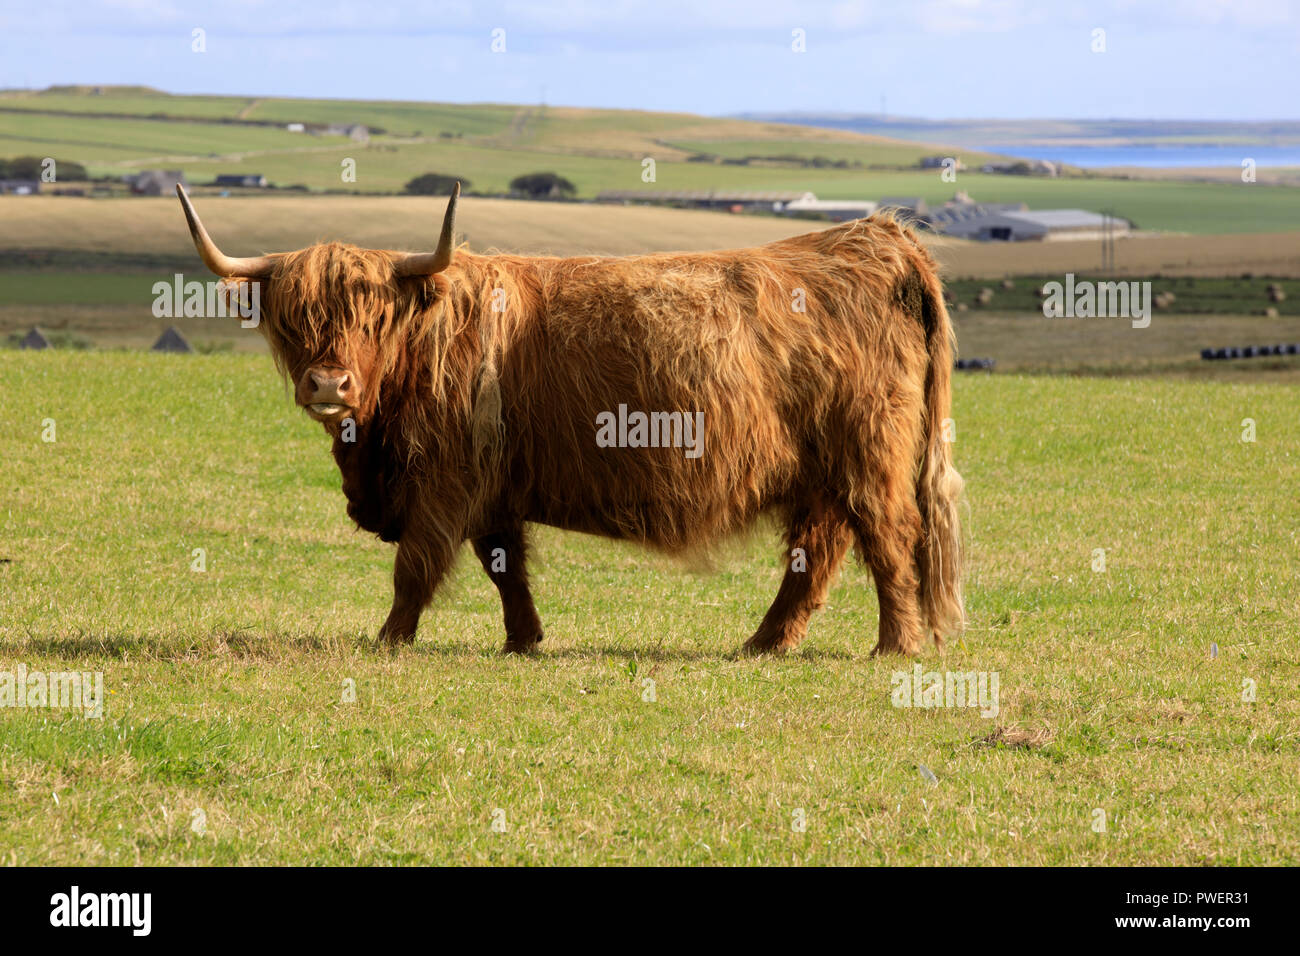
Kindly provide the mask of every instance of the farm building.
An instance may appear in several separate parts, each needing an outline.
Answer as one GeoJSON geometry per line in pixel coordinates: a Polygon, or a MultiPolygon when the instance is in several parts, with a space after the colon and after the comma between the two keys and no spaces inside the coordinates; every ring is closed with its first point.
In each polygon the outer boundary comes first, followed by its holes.
{"type": "Polygon", "coordinates": [[[882,197],[877,204],[879,209],[893,209],[900,217],[917,223],[926,224],[930,219],[930,211],[927,201],[920,197],[882,197]]]}
{"type": "Polygon", "coordinates": [[[869,216],[876,210],[878,203],[868,200],[822,200],[814,198],[807,198],[788,202],[783,205],[780,211],[787,215],[796,215],[802,213],[820,214],[834,222],[842,222],[869,216]]]}
{"type": "Polygon", "coordinates": [[[786,207],[788,203],[816,201],[815,195],[810,192],[686,190],[604,190],[597,195],[597,202],[662,204],[704,209],[718,209],[736,212],[748,210],[759,211],[777,211],[786,207]]]}
{"type": "Polygon", "coordinates": [[[953,170],[958,171],[965,170],[966,166],[960,158],[940,156],[923,156],[920,162],[921,168],[929,169],[944,168],[945,164],[951,161],[953,170]]]}
{"type": "Polygon", "coordinates": [[[268,184],[267,178],[260,174],[223,174],[216,177],[214,183],[217,187],[238,188],[266,188],[268,184]]]}
{"type": "Polygon", "coordinates": [[[40,181],[33,179],[0,179],[0,195],[33,195],[40,192],[40,181]]]}
{"type": "Polygon", "coordinates": [[[345,136],[358,143],[367,143],[370,136],[369,128],[362,124],[340,123],[342,124],[329,124],[324,130],[325,135],[340,136],[345,136]]]}
{"type": "Polygon", "coordinates": [[[146,170],[136,174],[127,176],[126,181],[129,185],[132,193],[137,195],[158,196],[174,194],[177,183],[188,187],[188,183],[181,170],[146,170]]]}
{"type": "Polygon", "coordinates": [[[1001,211],[993,210],[940,225],[943,232],[950,236],[987,241],[1041,241],[1101,238],[1108,222],[1111,236],[1127,235],[1132,225],[1126,220],[1077,209],[1030,211],[1001,211]]]}
{"type": "Polygon", "coordinates": [[[947,203],[930,214],[930,224],[933,229],[946,232],[951,225],[1001,213],[1016,213],[1028,211],[1027,205],[1022,202],[996,203],[982,203],[966,199],[947,203]]]}

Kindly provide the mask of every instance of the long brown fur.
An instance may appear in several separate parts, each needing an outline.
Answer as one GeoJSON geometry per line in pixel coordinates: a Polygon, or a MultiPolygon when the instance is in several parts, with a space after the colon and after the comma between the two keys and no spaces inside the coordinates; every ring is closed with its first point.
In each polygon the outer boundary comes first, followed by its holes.
{"type": "Polygon", "coordinates": [[[697,549],[750,525],[763,512],[775,513],[787,529],[787,552],[806,556],[806,568],[791,561],[776,601],[746,647],[782,651],[798,644],[853,541],[875,577],[881,610],[878,651],[910,653],[964,624],[957,501],[963,488],[941,430],[950,406],[953,335],[933,260],[912,234],[891,218],[877,216],[751,249],[614,258],[544,258],[457,252],[451,267],[430,278],[395,278],[392,254],[331,242],[284,255],[263,290],[262,326],[282,371],[296,382],[308,367],[323,364],[356,370],[364,383],[354,442],[334,441],[351,514],[361,526],[397,543],[394,607],[381,633],[389,641],[412,640],[420,613],[467,538],[502,593],[509,650],[527,650],[543,636],[525,578],[525,525],[536,523],[634,541],[674,554],[697,549]],[[600,448],[595,417],[622,405],[639,411],[703,412],[703,454],[689,459],[680,448],[600,448]]]}

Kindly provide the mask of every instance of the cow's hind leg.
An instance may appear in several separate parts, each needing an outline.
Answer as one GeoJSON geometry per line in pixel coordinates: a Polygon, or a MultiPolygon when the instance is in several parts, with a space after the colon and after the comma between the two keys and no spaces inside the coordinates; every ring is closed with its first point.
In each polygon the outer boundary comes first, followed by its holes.
{"type": "Polygon", "coordinates": [[[819,505],[794,512],[787,533],[787,568],[777,596],[754,635],[744,645],[748,653],[783,652],[795,648],[806,635],[812,612],[821,607],[841,565],[851,540],[850,530],[840,513],[819,505]]]}
{"type": "Polygon", "coordinates": [[[503,650],[508,653],[520,653],[533,650],[543,638],[542,626],[529,589],[526,570],[526,543],[522,526],[491,533],[473,539],[473,547],[484,569],[499,591],[503,607],[506,641],[503,650]]]}
{"type": "Polygon", "coordinates": [[[862,558],[871,569],[876,587],[880,614],[878,642],[872,654],[897,653],[910,655],[922,650],[924,639],[919,606],[919,583],[915,554],[923,530],[920,513],[911,495],[901,492],[895,497],[885,497],[883,511],[877,518],[854,523],[862,558]]]}

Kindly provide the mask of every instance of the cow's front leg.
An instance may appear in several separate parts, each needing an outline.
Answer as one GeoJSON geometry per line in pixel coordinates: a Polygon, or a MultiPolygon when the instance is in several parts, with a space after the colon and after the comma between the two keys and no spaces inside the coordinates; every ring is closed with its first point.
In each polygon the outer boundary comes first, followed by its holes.
{"type": "Polygon", "coordinates": [[[503,650],[507,653],[522,653],[535,649],[544,635],[528,584],[526,568],[526,544],[522,525],[507,530],[490,533],[473,539],[473,547],[484,569],[499,591],[503,607],[506,641],[503,650]]]}
{"type": "Polygon", "coordinates": [[[420,615],[432,598],[438,585],[452,564],[454,553],[448,549],[417,542],[408,537],[398,545],[394,570],[394,598],[390,613],[379,633],[380,640],[391,646],[414,641],[420,615]]]}
{"type": "Polygon", "coordinates": [[[849,529],[841,514],[817,502],[811,507],[800,511],[792,517],[787,533],[789,562],[777,596],[754,635],[743,645],[746,653],[782,653],[793,649],[804,639],[812,613],[823,605],[830,588],[839,571],[850,543],[849,529]]]}

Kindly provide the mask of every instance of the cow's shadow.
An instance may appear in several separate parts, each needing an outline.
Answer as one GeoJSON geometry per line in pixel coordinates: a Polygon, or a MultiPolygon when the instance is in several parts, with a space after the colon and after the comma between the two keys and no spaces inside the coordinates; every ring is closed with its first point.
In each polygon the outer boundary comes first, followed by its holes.
{"type": "Polygon", "coordinates": [[[297,654],[307,657],[318,653],[323,659],[341,654],[386,657],[461,659],[501,658],[527,661],[613,659],[659,662],[731,662],[750,659],[757,664],[787,661],[850,660],[859,656],[844,649],[818,647],[814,640],[785,655],[750,658],[742,652],[739,640],[732,650],[605,642],[559,646],[543,644],[534,654],[502,655],[500,642],[423,636],[413,644],[394,649],[378,643],[374,636],[347,632],[333,635],[298,634],[260,636],[236,632],[207,635],[189,642],[165,635],[121,633],[59,636],[32,635],[10,646],[11,653],[57,660],[105,659],[196,660],[228,656],[275,659],[297,654]]]}
{"type": "Polygon", "coordinates": [[[841,649],[804,646],[784,655],[751,656],[744,653],[739,646],[729,651],[656,647],[658,646],[612,645],[606,644],[589,646],[577,645],[547,652],[544,646],[535,656],[542,658],[603,658],[607,657],[662,662],[685,661],[710,661],[721,662],[747,660],[756,663],[807,660],[848,660],[856,656],[841,649]]]}
{"type": "Polygon", "coordinates": [[[59,637],[31,636],[9,647],[13,653],[20,652],[46,658],[64,659],[99,658],[113,658],[122,659],[135,654],[150,658],[177,656],[175,646],[169,646],[165,639],[150,635],[121,634],[108,636],[71,636],[59,637]],[[164,648],[172,653],[163,653],[164,648]]]}

